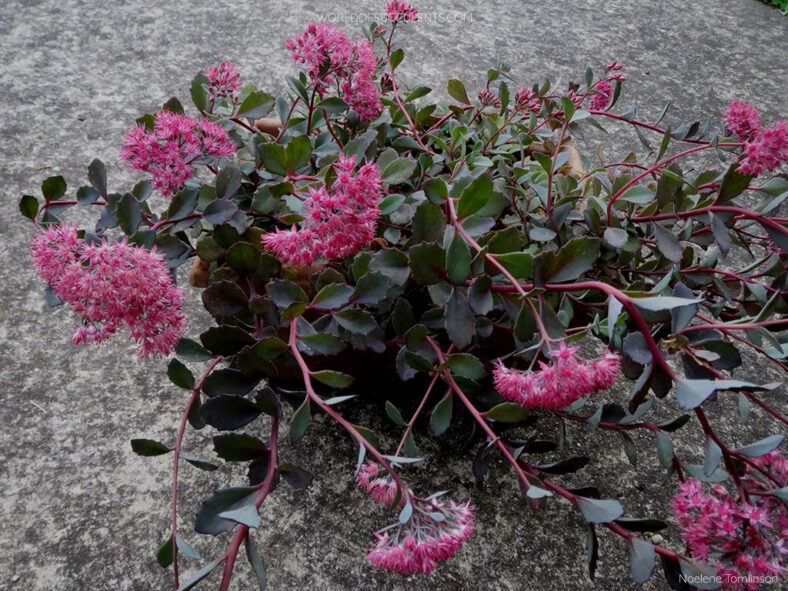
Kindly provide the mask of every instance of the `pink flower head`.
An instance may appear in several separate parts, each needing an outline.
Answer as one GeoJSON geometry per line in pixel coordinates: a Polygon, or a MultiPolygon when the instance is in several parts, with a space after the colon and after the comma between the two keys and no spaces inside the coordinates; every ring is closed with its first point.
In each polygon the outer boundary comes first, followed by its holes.
{"type": "Polygon", "coordinates": [[[593,363],[576,359],[577,347],[569,347],[562,341],[557,348],[550,353],[552,363],[540,363],[540,370],[524,373],[507,368],[499,361],[493,373],[495,387],[505,399],[516,402],[526,408],[539,408],[559,410],[592,393],[611,387],[620,374],[620,357],[613,353],[608,352],[599,360],[593,363]]]}
{"type": "Polygon", "coordinates": [[[342,86],[343,99],[351,106],[362,121],[372,121],[379,115],[382,109],[379,93],[374,81],[377,68],[377,60],[372,47],[366,40],[360,40],[355,45],[355,59],[354,66],[342,86]]]}
{"type": "Polygon", "coordinates": [[[540,103],[534,91],[526,87],[521,87],[515,94],[515,109],[522,111],[527,111],[538,112],[540,108],[540,103]]]}
{"type": "Polygon", "coordinates": [[[133,170],[141,170],[151,175],[155,189],[160,190],[164,196],[170,196],[182,188],[185,182],[193,176],[193,163],[199,159],[212,159],[230,156],[235,153],[235,148],[222,125],[203,119],[193,119],[187,116],[164,110],[155,114],[153,130],[147,130],[141,126],[135,127],[125,135],[119,158],[129,162],[133,170]]]}
{"type": "Polygon", "coordinates": [[[761,127],[758,109],[744,101],[733,100],[726,109],[725,114],[725,124],[728,129],[742,139],[747,140],[751,139],[760,131],[761,127]]]}
{"type": "Polygon", "coordinates": [[[300,228],[294,227],[289,230],[281,230],[263,235],[262,241],[284,263],[299,267],[311,265],[317,258],[343,258],[355,253],[371,241],[374,235],[379,215],[379,201],[382,194],[381,178],[377,166],[373,163],[365,163],[354,175],[355,157],[348,157],[341,154],[334,167],[337,177],[330,190],[324,186],[317,188],[309,187],[309,195],[304,202],[304,213],[306,217],[300,228]]]}
{"type": "Polygon", "coordinates": [[[482,107],[493,107],[496,109],[501,109],[501,102],[500,98],[493,93],[488,89],[484,88],[478,92],[478,98],[482,107]]]}
{"type": "Polygon", "coordinates": [[[603,355],[601,359],[592,364],[593,370],[593,381],[594,389],[598,391],[609,389],[615,382],[620,374],[621,368],[621,359],[619,355],[612,353],[608,351],[603,355]]]}
{"type": "Polygon", "coordinates": [[[436,498],[424,500],[413,498],[414,510],[409,522],[376,534],[376,544],[367,550],[367,558],[378,567],[400,573],[407,574],[419,573],[428,574],[436,568],[438,563],[452,557],[471,536],[473,532],[474,509],[470,502],[460,503],[452,501],[444,502],[436,498]]]}
{"type": "Polygon", "coordinates": [[[393,22],[408,21],[418,21],[418,10],[406,2],[399,0],[392,0],[387,4],[385,8],[388,20],[393,22]]]}
{"type": "Polygon", "coordinates": [[[304,32],[286,41],[285,46],[292,51],[291,56],[294,61],[305,65],[312,84],[320,96],[324,96],[335,82],[341,82],[342,97],[356,112],[362,121],[370,121],[378,116],[383,109],[374,80],[377,69],[377,60],[372,47],[367,40],[362,38],[355,42],[351,41],[342,30],[332,23],[313,23],[308,25],[304,32]]]}
{"type": "MultiPolygon", "coordinates": [[[[679,489],[671,503],[683,538],[692,557],[717,567],[723,580],[723,589],[757,589],[757,583],[741,586],[741,578],[765,576],[785,576],[788,572],[783,561],[788,550],[784,543],[788,528],[788,509],[783,501],[769,494],[776,484],[748,466],[741,479],[742,485],[748,494],[749,500],[733,495],[722,485],[711,486],[707,492],[699,481],[691,478],[678,484],[679,489]]],[[[753,460],[784,486],[788,462],[778,450],[753,460]]]]}
{"type": "MultiPolygon", "coordinates": [[[[378,464],[373,462],[367,462],[359,468],[356,478],[359,487],[366,491],[375,502],[383,506],[390,507],[397,495],[398,486],[389,475],[378,476],[380,470],[378,464]]],[[[405,495],[400,495],[399,504],[403,505],[405,501],[405,495]]]]}
{"type": "Polygon", "coordinates": [[[31,244],[31,257],[33,266],[36,271],[50,286],[60,279],[65,268],[79,260],[85,244],[84,240],[78,237],[78,232],[76,227],[63,224],[49,227],[43,232],[35,236],[31,244]]]}
{"type": "Polygon", "coordinates": [[[600,80],[593,87],[596,92],[592,97],[590,104],[590,108],[593,110],[602,110],[609,104],[612,97],[612,86],[608,80],[600,80]]]}
{"type": "Polygon", "coordinates": [[[208,79],[210,84],[207,90],[210,95],[216,98],[229,98],[235,103],[238,99],[241,86],[239,79],[239,74],[235,65],[230,62],[224,61],[217,67],[208,68],[203,72],[204,76],[208,79]]]}
{"type": "Polygon", "coordinates": [[[772,127],[761,130],[753,139],[745,143],[744,156],[739,163],[738,169],[741,173],[756,176],[764,172],[776,170],[783,162],[788,161],[788,124],[782,120],[777,120],[772,127]]]}
{"type": "Polygon", "coordinates": [[[74,343],[101,342],[125,326],[129,331],[131,339],[138,343],[137,354],[143,358],[168,354],[182,335],[186,321],[182,312],[183,294],[181,289],[173,285],[162,252],[128,244],[125,238],[120,242],[110,242],[105,239],[99,244],[90,244],[78,237],[77,228],[69,226],[54,226],[37,235],[31,243],[31,256],[34,267],[42,278],[46,280],[55,295],[70,305],[76,314],[82,317],[82,325],[76,328],[72,339],[74,343]]]}

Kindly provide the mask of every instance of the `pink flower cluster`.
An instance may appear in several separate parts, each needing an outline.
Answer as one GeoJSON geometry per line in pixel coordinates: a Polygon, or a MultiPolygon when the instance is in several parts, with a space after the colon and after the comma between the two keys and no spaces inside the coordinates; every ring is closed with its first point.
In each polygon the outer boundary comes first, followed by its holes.
{"type": "Polygon", "coordinates": [[[733,100],[726,109],[725,114],[725,124],[728,129],[742,139],[747,140],[752,139],[761,129],[760,117],[757,108],[744,101],[733,100]]]}
{"type": "Polygon", "coordinates": [[[521,87],[515,94],[515,108],[518,110],[537,112],[540,110],[541,104],[534,91],[526,87],[521,87]]]}
{"type": "Polygon", "coordinates": [[[340,154],[338,162],[333,165],[337,176],[330,190],[323,186],[317,188],[309,187],[309,196],[304,202],[304,213],[306,218],[300,227],[284,231],[280,230],[263,235],[262,241],[283,263],[299,267],[311,265],[317,258],[332,259],[345,257],[355,253],[373,239],[379,215],[379,201],[382,194],[381,178],[376,163],[366,163],[353,175],[355,158],[340,154]]]}
{"type": "Polygon", "coordinates": [[[590,109],[595,110],[602,110],[609,104],[612,97],[612,86],[608,80],[600,80],[595,84],[593,88],[596,92],[592,97],[590,103],[590,109]]]}
{"type": "Polygon", "coordinates": [[[406,524],[376,534],[376,544],[367,551],[367,558],[378,567],[404,574],[421,573],[428,574],[436,568],[437,563],[452,557],[471,536],[473,532],[474,509],[469,500],[458,504],[451,500],[447,503],[435,498],[423,500],[414,498],[414,513],[406,524]]]}
{"type": "Polygon", "coordinates": [[[369,42],[362,38],[355,42],[351,41],[340,28],[331,23],[313,23],[308,25],[303,33],[287,40],[285,46],[292,51],[292,59],[307,66],[307,71],[312,83],[322,98],[333,83],[341,83],[342,98],[353,108],[362,121],[370,121],[376,118],[383,109],[374,79],[377,69],[377,59],[369,42]]]}
{"type": "Polygon", "coordinates": [[[200,158],[212,158],[227,157],[235,154],[235,149],[225,129],[219,124],[203,119],[196,120],[184,115],[163,110],[155,114],[153,130],[147,130],[141,126],[134,127],[124,138],[119,158],[129,162],[133,170],[141,170],[151,175],[155,189],[160,190],[164,196],[170,196],[177,192],[193,174],[193,163],[200,158]]]}
{"type": "Polygon", "coordinates": [[[782,120],[776,121],[771,128],[762,129],[758,109],[743,101],[733,100],[726,109],[724,119],[727,129],[744,141],[744,151],[737,168],[740,173],[757,176],[764,172],[776,170],[784,162],[788,161],[788,124],[782,120]]]}
{"type": "Polygon", "coordinates": [[[418,10],[406,2],[399,0],[393,0],[387,4],[385,8],[388,20],[393,22],[408,21],[418,21],[418,10]]]}
{"type": "Polygon", "coordinates": [[[613,88],[611,82],[615,81],[624,82],[627,78],[619,72],[624,66],[614,60],[606,66],[605,75],[606,77],[595,84],[589,90],[594,91],[590,103],[590,110],[600,110],[604,109],[609,105],[613,95],[613,88]]]}
{"type": "Polygon", "coordinates": [[[620,70],[623,69],[623,65],[614,60],[609,64],[607,65],[606,70],[607,80],[613,80],[622,82],[626,81],[626,77],[620,73],[620,70]]]}
{"type": "MultiPolygon", "coordinates": [[[[784,566],[785,556],[788,552],[788,512],[785,502],[767,493],[776,486],[748,467],[747,473],[741,478],[748,495],[748,500],[732,496],[724,486],[716,484],[707,493],[699,480],[691,479],[679,483],[679,491],[671,501],[682,534],[692,558],[709,563],[718,568],[723,581],[723,589],[758,589],[758,584],[752,581],[756,577],[778,577],[788,575],[788,569],[784,566]]],[[[758,466],[766,471],[785,486],[788,475],[788,460],[776,450],[754,461],[758,466]]]]}
{"type": "Polygon", "coordinates": [[[507,368],[499,361],[498,366],[493,373],[495,387],[505,399],[516,402],[526,408],[539,408],[557,410],[567,407],[579,399],[597,391],[610,388],[619,376],[621,360],[617,354],[606,352],[600,360],[593,362],[577,359],[576,354],[578,347],[568,347],[562,341],[557,349],[551,352],[553,363],[539,362],[541,370],[524,373],[507,368]]]}
{"type": "MultiPolygon", "coordinates": [[[[390,507],[397,495],[397,484],[387,475],[382,477],[378,476],[380,469],[377,463],[371,462],[367,462],[359,468],[356,478],[359,487],[366,491],[375,502],[383,506],[390,507]]],[[[405,496],[401,494],[399,502],[401,506],[405,501],[405,496]]]]}
{"type": "Polygon", "coordinates": [[[230,62],[224,61],[217,67],[212,67],[205,70],[203,74],[209,81],[208,93],[215,98],[228,98],[235,103],[238,99],[241,86],[239,79],[239,73],[235,65],[230,62]]]}
{"type": "Polygon", "coordinates": [[[494,107],[496,110],[501,108],[501,99],[488,89],[486,88],[478,91],[478,98],[482,107],[494,107]]]}
{"type": "Polygon", "coordinates": [[[585,95],[579,93],[574,89],[570,89],[566,96],[573,104],[574,104],[576,108],[581,108],[585,99],[585,95]]]}
{"type": "Polygon", "coordinates": [[[767,171],[774,171],[783,163],[788,161],[788,124],[782,120],[777,120],[772,127],[761,130],[753,139],[745,143],[744,152],[744,158],[739,162],[738,170],[743,173],[755,176],[767,171]]]}
{"type": "Polygon", "coordinates": [[[75,313],[82,317],[84,323],[76,328],[72,339],[73,343],[102,342],[124,327],[129,329],[131,339],[138,343],[137,353],[141,358],[168,355],[185,330],[186,319],[182,312],[183,291],[172,283],[162,253],[128,244],[125,239],[121,242],[109,242],[105,239],[99,244],[90,244],[79,238],[75,227],[62,225],[49,228],[35,237],[31,245],[31,256],[34,268],[50,286],[54,294],[72,307],[75,313]]]}

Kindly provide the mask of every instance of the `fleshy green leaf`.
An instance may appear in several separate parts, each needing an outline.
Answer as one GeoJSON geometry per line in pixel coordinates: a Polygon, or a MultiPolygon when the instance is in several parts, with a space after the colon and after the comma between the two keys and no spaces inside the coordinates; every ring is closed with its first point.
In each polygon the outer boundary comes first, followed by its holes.
{"type": "Polygon", "coordinates": [[[177,359],[173,358],[168,365],[168,369],[167,371],[169,379],[177,386],[190,390],[194,388],[195,381],[194,376],[190,370],[181,362],[177,359]]]}
{"type": "Polygon", "coordinates": [[[471,270],[471,263],[472,257],[468,246],[465,240],[457,233],[453,239],[446,252],[446,270],[450,281],[455,284],[461,284],[469,277],[471,270]]]}
{"type": "Polygon", "coordinates": [[[518,423],[528,417],[529,411],[518,404],[513,402],[504,402],[495,406],[482,414],[486,418],[494,421],[506,423],[518,423]]]}
{"type": "Polygon", "coordinates": [[[132,450],[137,454],[143,456],[156,456],[166,454],[173,450],[159,442],[148,439],[132,439],[131,444],[132,450]]]}
{"type": "Polygon", "coordinates": [[[493,185],[491,177],[486,174],[482,174],[471,182],[462,193],[459,199],[457,209],[457,214],[459,219],[463,219],[476,212],[486,205],[492,195],[493,185]]]}
{"type": "Polygon", "coordinates": [[[214,436],[213,441],[215,452],[221,458],[227,461],[250,461],[262,456],[267,455],[268,451],[266,445],[259,439],[250,435],[238,433],[230,433],[214,436]]]}
{"type": "Polygon", "coordinates": [[[289,435],[291,443],[296,443],[302,438],[309,424],[311,416],[311,412],[309,399],[307,398],[296,411],[293,416],[290,423],[290,431],[289,435]]]}
{"type": "Polygon", "coordinates": [[[325,286],[320,290],[314,298],[311,305],[316,308],[328,310],[340,308],[347,304],[354,292],[353,288],[344,284],[333,283],[325,286]]]}
{"type": "Polygon", "coordinates": [[[318,381],[334,388],[341,388],[339,389],[347,388],[352,385],[355,380],[352,376],[333,370],[320,370],[322,371],[313,372],[312,377],[318,381]]]}
{"type": "Polygon", "coordinates": [[[218,490],[208,499],[203,502],[196,515],[195,522],[195,529],[198,533],[209,534],[215,536],[230,531],[236,526],[236,522],[219,516],[222,513],[236,510],[253,504],[258,491],[257,487],[237,487],[218,490]]]}
{"type": "Polygon", "coordinates": [[[46,201],[57,200],[64,196],[67,188],[66,182],[62,176],[52,176],[54,177],[49,177],[42,182],[41,189],[43,195],[46,201]]]}
{"type": "Polygon", "coordinates": [[[38,214],[39,206],[38,200],[34,196],[28,195],[24,195],[21,199],[19,203],[19,209],[23,216],[31,219],[35,219],[36,215],[38,214]]]}
{"type": "Polygon", "coordinates": [[[400,157],[389,163],[383,171],[381,177],[383,182],[391,185],[395,185],[403,183],[409,178],[416,168],[417,162],[410,158],[400,157]]]}
{"type": "Polygon", "coordinates": [[[466,105],[470,105],[471,104],[464,85],[459,79],[449,79],[447,86],[448,94],[456,100],[466,105]]]}
{"type": "Polygon", "coordinates": [[[452,413],[452,397],[450,391],[438,402],[431,413],[429,427],[431,433],[437,437],[443,434],[448,428],[451,421],[452,413]]]}
{"type": "Polygon", "coordinates": [[[245,118],[256,119],[264,116],[270,111],[273,106],[275,101],[274,97],[267,93],[262,91],[256,91],[249,94],[243,101],[240,106],[237,116],[245,118]]]}
{"type": "Polygon", "coordinates": [[[222,557],[211,562],[193,574],[188,580],[184,581],[176,591],[188,591],[193,588],[210,574],[223,562],[222,557]]]}
{"type": "Polygon", "coordinates": [[[776,449],[781,446],[785,439],[785,435],[773,435],[744,446],[734,451],[738,454],[748,457],[760,457],[776,449]]]}
{"type": "Polygon", "coordinates": [[[651,576],[655,564],[656,554],[654,547],[651,543],[636,537],[632,537],[629,541],[631,566],[630,571],[632,579],[639,584],[646,582],[651,576]]]}
{"type": "Polygon", "coordinates": [[[578,496],[576,498],[578,507],[587,521],[591,523],[606,523],[614,521],[623,515],[623,508],[619,502],[615,500],[606,500],[594,499],[578,496]]]}
{"type": "Polygon", "coordinates": [[[304,136],[295,136],[287,145],[285,151],[285,166],[287,170],[291,172],[299,169],[308,164],[312,154],[312,146],[308,137],[304,136]]]}
{"type": "Polygon", "coordinates": [[[248,504],[236,509],[224,511],[218,514],[218,517],[236,522],[247,526],[251,528],[258,528],[260,525],[260,520],[257,508],[252,504],[248,504]]]}
{"type": "Polygon", "coordinates": [[[386,401],[385,406],[385,410],[390,419],[398,426],[405,426],[406,423],[400,411],[390,401],[386,401]]]}
{"type": "Polygon", "coordinates": [[[545,282],[558,283],[577,279],[583,273],[591,269],[600,254],[600,239],[584,237],[572,239],[564,245],[542,271],[542,277],[545,282]]]}
{"type": "Polygon", "coordinates": [[[201,405],[199,413],[206,423],[220,430],[236,430],[255,420],[262,412],[255,404],[245,398],[221,394],[209,398],[201,405]]]}
{"type": "Polygon", "coordinates": [[[248,535],[245,540],[245,547],[247,559],[252,567],[257,579],[259,591],[265,591],[266,587],[267,579],[265,567],[262,559],[255,543],[253,540],[251,535],[248,535]]]}

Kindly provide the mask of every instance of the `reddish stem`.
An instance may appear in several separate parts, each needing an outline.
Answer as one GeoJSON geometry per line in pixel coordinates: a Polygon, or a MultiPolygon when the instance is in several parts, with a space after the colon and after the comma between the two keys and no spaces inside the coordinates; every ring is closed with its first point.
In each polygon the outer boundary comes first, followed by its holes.
{"type": "Polygon", "coordinates": [[[712,205],[703,208],[686,211],[646,216],[632,217],[630,221],[637,223],[656,221],[678,218],[687,218],[696,216],[711,212],[726,212],[739,214],[742,219],[752,219],[777,231],[788,236],[788,229],[773,219],[763,216],[756,212],[735,206],[712,205]]]}
{"type": "MultiPolygon", "coordinates": [[[[588,110],[593,115],[602,115],[617,120],[626,122],[630,124],[652,130],[664,135],[667,133],[667,130],[661,128],[635,119],[630,120],[623,117],[604,110],[588,110]]],[[[687,138],[687,139],[679,140],[687,143],[704,144],[710,144],[710,142],[704,140],[687,138]]],[[[733,142],[721,144],[721,147],[738,147],[743,146],[743,143],[733,142]]]]}
{"type": "MultiPolygon", "coordinates": [[[[526,490],[530,488],[530,484],[525,474],[505,444],[501,441],[499,436],[492,430],[485,419],[470,401],[461,389],[456,383],[449,369],[443,369],[443,374],[453,391],[460,399],[468,411],[485,432],[492,442],[493,440],[506,459],[514,469],[526,490]]],[[[445,356],[443,352],[437,344],[431,337],[427,337],[427,341],[435,352],[440,365],[445,364],[445,356]]]]}
{"type": "MultiPolygon", "coordinates": [[[[266,475],[260,486],[254,501],[254,505],[258,510],[270,491],[274,481],[277,465],[278,423],[278,417],[275,413],[272,417],[271,434],[269,440],[269,455],[266,475]]],[[[241,523],[224,556],[225,564],[219,591],[227,591],[232,576],[237,555],[241,544],[249,535],[249,526],[241,523]]]]}
{"type": "Polygon", "coordinates": [[[787,419],[776,411],[771,408],[765,403],[755,396],[753,393],[745,391],[744,393],[746,397],[764,410],[771,415],[783,423],[788,425],[788,419],[787,419]]]}
{"type": "Polygon", "coordinates": [[[609,224],[612,216],[612,206],[625,191],[646,176],[658,170],[667,164],[686,155],[709,148],[708,144],[703,145],[689,149],[667,158],[657,163],[633,178],[622,186],[616,193],[611,196],[607,206],[607,219],[609,224]]]}
{"type": "Polygon", "coordinates": [[[334,420],[338,423],[362,446],[370,453],[373,457],[390,475],[399,488],[406,502],[409,502],[412,495],[409,488],[380,452],[371,444],[346,420],[327,404],[323,400],[315,391],[311,379],[311,372],[297,346],[297,317],[293,317],[290,324],[289,344],[290,350],[297,362],[302,373],[302,377],[309,399],[334,420]]]}
{"type": "Polygon", "coordinates": [[[177,542],[177,504],[178,482],[178,473],[180,454],[182,443],[189,414],[194,403],[199,396],[202,387],[207,377],[211,372],[224,358],[221,356],[216,356],[206,369],[193,389],[191,396],[182,416],[173,451],[174,455],[172,475],[171,520],[171,538],[173,558],[174,580],[174,587],[176,591],[179,586],[178,553],[177,542]]]}
{"type": "Polygon", "coordinates": [[[417,418],[423,409],[440,375],[438,372],[433,377],[433,378],[426,391],[418,407],[407,424],[400,442],[394,454],[395,456],[399,456],[406,440],[417,418]]]}
{"type": "Polygon", "coordinates": [[[759,327],[788,325],[788,318],[779,320],[744,323],[711,323],[707,324],[690,326],[678,332],[679,335],[687,332],[710,329],[719,330],[725,332],[732,330],[746,330],[759,327]]]}
{"type": "Polygon", "coordinates": [[[394,68],[391,62],[391,42],[396,24],[395,22],[386,45],[387,55],[387,61],[389,69],[392,91],[395,101],[406,118],[410,127],[413,136],[416,141],[422,150],[430,154],[434,154],[422,141],[415,124],[412,119],[400,97],[398,92],[398,88],[396,82],[394,68]]]}
{"type": "MultiPolygon", "coordinates": [[[[482,248],[467,232],[464,227],[460,224],[452,198],[448,198],[447,201],[451,219],[456,229],[465,240],[469,244],[476,250],[481,252],[482,248]]],[[[514,277],[497,261],[493,255],[485,252],[484,258],[501,272],[518,292],[521,295],[525,295],[525,292],[514,277]]]]}

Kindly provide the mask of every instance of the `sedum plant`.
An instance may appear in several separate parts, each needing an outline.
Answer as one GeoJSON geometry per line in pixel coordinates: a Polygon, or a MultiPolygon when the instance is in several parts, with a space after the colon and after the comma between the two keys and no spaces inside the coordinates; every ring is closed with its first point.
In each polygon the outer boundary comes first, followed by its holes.
{"type": "Polygon", "coordinates": [[[627,543],[634,582],[648,581],[658,560],[671,588],[749,588],[785,575],[788,464],[780,448],[787,419],[774,407],[782,385],[740,380],[744,352],[785,372],[788,220],[779,213],[788,194],[786,175],[775,174],[788,158],[788,125],[762,122],[755,107],[735,100],[724,115],[724,128],[710,122],[662,128],[639,119],[635,108],[616,110],[624,78],[616,61],[562,90],[547,83],[516,89],[503,64],[489,70],[486,85],[471,98],[461,80],[448,80],[449,102],[429,101],[427,86],[406,87],[396,75],[403,56],[401,30],[419,17],[415,8],[396,0],[385,7],[389,19],[355,40],[331,23],[312,24],[285,44],[301,71],[288,79],[289,92],[277,98],[242,82],[235,67],[227,62],[198,74],[191,86],[192,109],[171,98],[158,113],[143,115],[124,139],[120,158],[145,178],[129,190],[110,192],[103,162],[89,164],[88,183],[69,196],[62,176],[42,183],[43,200],[25,195],[19,209],[37,226],[30,250],[51,306],[66,302],[78,317],[73,342],[98,342],[126,332],[142,357],[167,357],[169,380],[189,393],[172,443],[133,439],[135,453],[172,458],[171,534],[157,552],[158,563],[173,568],[174,589],[188,589],[220,570],[219,590],[228,589],[241,545],[262,586],[266,570],[250,530],[262,526],[257,510],[282,479],[296,488],[309,486],[314,474],[287,461],[279,449],[280,428],[293,445],[306,434],[312,413],[325,413],[357,444],[358,454],[348,458],[348,477],[389,515],[371,541],[367,557],[376,566],[402,573],[429,573],[473,540],[475,512],[471,499],[452,499],[448,492],[416,491],[407,484],[409,466],[423,461],[418,440],[443,435],[453,422],[468,425],[469,469],[483,479],[493,455],[503,457],[526,502],[537,508],[562,496],[586,519],[590,578],[598,561],[597,528],[607,528],[627,543]],[[563,475],[581,470],[591,458],[567,451],[564,426],[569,421],[620,439],[632,464],[638,460],[632,431],[648,432],[666,478],[677,486],[672,505],[686,549],[681,554],[644,537],[667,523],[605,496],[594,483],[575,489],[561,483],[563,475]],[[228,549],[186,577],[180,569],[181,558],[200,558],[177,519],[179,460],[210,472],[216,464],[181,453],[188,429],[211,429],[217,459],[248,464],[248,483],[223,483],[195,512],[196,533],[228,536],[228,549]],[[755,442],[726,442],[706,414],[711,405],[730,413],[732,400],[744,416],[753,404],[773,417],[775,433],[755,442]],[[619,160],[581,156],[576,145],[588,146],[609,121],[612,133],[634,133],[643,147],[619,160]],[[214,323],[187,329],[200,339],[187,338],[182,289],[175,284],[176,271],[186,264],[214,323]],[[396,448],[382,447],[375,432],[344,417],[363,395],[401,439],[396,448]],[[705,441],[703,464],[691,463],[670,437],[679,429],[699,429],[705,441]],[[62,219],[74,204],[98,213],[96,226],[81,230],[62,219]],[[654,422],[649,415],[658,406],[675,414],[669,422],[654,422]],[[622,404],[607,391],[615,384],[632,392],[622,404]],[[718,162],[715,168],[698,167],[705,153],[718,162]],[[382,387],[380,376],[390,376],[397,389],[382,387]],[[536,438],[559,424],[555,439],[536,438]],[[545,453],[563,454],[559,462],[544,462],[545,453]]]}

